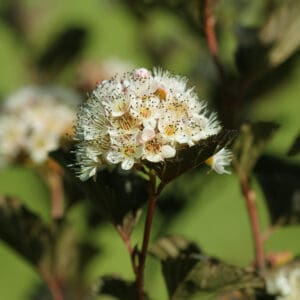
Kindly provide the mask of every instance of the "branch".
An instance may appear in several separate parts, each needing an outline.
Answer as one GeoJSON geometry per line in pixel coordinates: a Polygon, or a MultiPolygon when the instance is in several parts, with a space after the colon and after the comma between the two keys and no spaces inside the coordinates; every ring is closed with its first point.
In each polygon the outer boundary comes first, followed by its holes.
{"type": "Polygon", "coordinates": [[[209,51],[209,52],[218,71],[221,81],[224,82],[225,80],[224,71],[222,65],[219,60],[218,57],[218,44],[216,36],[215,27],[216,21],[215,17],[213,13],[213,4],[214,0],[202,0],[201,3],[202,20],[206,41],[209,51]]]}

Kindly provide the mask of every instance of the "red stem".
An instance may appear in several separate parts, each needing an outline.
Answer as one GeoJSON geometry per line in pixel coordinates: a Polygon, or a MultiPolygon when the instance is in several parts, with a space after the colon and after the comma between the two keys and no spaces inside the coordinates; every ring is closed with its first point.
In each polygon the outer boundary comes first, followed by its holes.
{"type": "Polygon", "coordinates": [[[142,248],[139,258],[139,265],[137,271],[137,276],[136,280],[137,284],[138,298],[139,300],[143,300],[144,298],[144,294],[143,290],[144,284],[144,270],[146,258],[147,251],[150,237],[152,222],[154,215],[157,198],[157,195],[154,195],[150,200],[148,207],[147,215],[145,224],[143,241],[142,248]]]}
{"type": "Polygon", "coordinates": [[[161,182],[156,192],[154,192],[155,188],[155,180],[151,183],[153,183],[153,195],[150,199],[148,206],[147,214],[146,219],[144,230],[144,234],[142,248],[141,252],[139,256],[139,264],[137,270],[136,279],[138,298],[138,300],[143,300],[144,298],[144,271],[147,253],[150,236],[152,224],[153,219],[154,215],[157,198],[161,192],[165,185],[161,182]]]}
{"type": "Polygon", "coordinates": [[[250,187],[248,178],[245,176],[240,176],[241,189],[244,197],[246,201],[247,208],[250,220],[255,249],[255,263],[258,269],[262,272],[265,268],[265,259],[263,245],[263,239],[260,230],[260,226],[256,203],[256,196],[254,190],[250,187]]]}
{"type": "Polygon", "coordinates": [[[64,300],[64,297],[62,289],[58,282],[54,279],[51,275],[44,271],[41,271],[41,274],[50,291],[53,298],[53,300],[64,300]]]}
{"type": "Polygon", "coordinates": [[[202,4],[203,14],[203,26],[207,44],[210,54],[219,73],[221,80],[224,81],[224,73],[223,68],[218,58],[218,44],[216,36],[215,27],[216,21],[213,12],[213,4],[214,0],[203,0],[202,4]]]}

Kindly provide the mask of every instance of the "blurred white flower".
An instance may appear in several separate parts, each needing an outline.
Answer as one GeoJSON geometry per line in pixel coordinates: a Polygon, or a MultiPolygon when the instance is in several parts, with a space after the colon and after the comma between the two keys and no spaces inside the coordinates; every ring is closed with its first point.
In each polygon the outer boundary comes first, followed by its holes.
{"type": "MultiPolygon", "coordinates": [[[[80,107],[77,118],[75,138],[78,142],[77,153],[77,163],[79,167],[79,175],[81,179],[86,179],[94,175],[98,168],[111,164],[120,164],[122,169],[127,170],[144,160],[152,162],[159,162],[175,156],[178,149],[192,146],[201,140],[218,133],[221,128],[214,114],[208,114],[205,102],[200,102],[192,88],[187,88],[187,79],[173,75],[166,71],[158,70],[150,71],[144,68],[140,68],[123,74],[118,74],[109,80],[102,81],[92,93],[89,99],[80,107]],[[92,142],[94,155],[90,160],[88,155],[84,154],[84,160],[81,155],[86,152],[92,142]]],[[[218,159],[218,170],[220,164],[218,159]]]]}
{"type": "Polygon", "coordinates": [[[15,162],[21,155],[35,164],[42,164],[47,158],[48,152],[58,148],[60,140],[72,127],[76,114],[76,108],[80,101],[79,97],[75,93],[60,87],[34,87],[29,87],[23,88],[14,94],[8,97],[1,107],[0,116],[0,166],[4,166],[15,162]]]}
{"type": "Polygon", "coordinates": [[[271,271],[266,277],[266,288],[268,293],[272,295],[276,295],[276,300],[296,300],[300,299],[300,267],[298,262],[294,267],[292,264],[280,267],[274,271],[271,271]]]}
{"type": "Polygon", "coordinates": [[[230,174],[231,172],[225,169],[226,167],[230,165],[232,158],[232,152],[229,150],[225,148],[224,148],[206,160],[205,163],[211,167],[216,173],[221,174],[230,174]]]}

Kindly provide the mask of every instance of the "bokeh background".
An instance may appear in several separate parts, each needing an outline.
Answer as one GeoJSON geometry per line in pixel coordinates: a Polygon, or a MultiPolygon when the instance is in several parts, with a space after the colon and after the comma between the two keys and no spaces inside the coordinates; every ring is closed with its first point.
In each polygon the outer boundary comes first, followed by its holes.
{"type": "MultiPolygon", "coordinates": [[[[113,69],[121,64],[126,68],[159,66],[188,77],[195,86],[200,98],[210,101],[212,108],[216,109],[214,87],[218,86],[218,74],[209,54],[200,23],[197,19],[197,11],[182,9],[178,4],[183,1],[161,1],[73,0],[0,0],[0,97],[2,101],[21,86],[39,83],[53,83],[76,89],[84,96],[92,83],[101,80],[98,70],[102,66],[113,69]]],[[[253,261],[254,254],[248,217],[237,176],[219,175],[209,172],[207,167],[185,175],[171,184],[161,200],[154,222],[153,239],[165,234],[180,234],[198,243],[205,252],[237,265],[246,266],[253,261]]],[[[294,177],[299,176],[299,156],[290,157],[286,155],[299,131],[300,93],[300,58],[297,44],[299,40],[300,14],[296,16],[288,9],[286,18],[294,22],[295,30],[283,31],[289,26],[287,21],[276,27],[288,41],[296,40],[294,48],[272,69],[267,70],[249,94],[249,102],[240,113],[239,119],[255,121],[275,121],[281,126],[264,152],[294,164],[297,170],[294,177]]],[[[239,72],[236,63],[236,51],[242,40],[250,44],[256,28],[261,28],[268,16],[270,3],[276,4],[281,1],[241,0],[224,0],[218,2],[216,9],[220,59],[232,77],[239,72]]],[[[130,262],[121,239],[110,224],[104,223],[96,224],[92,229],[86,225],[84,203],[79,203],[73,207],[68,217],[79,234],[89,236],[101,249],[100,254],[89,265],[86,278],[91,283],[101,275],[114,273],[133,278],[130,262]]],[[[10,248],[0,240],[0,298],[10,300],[31,299],[42,282],[32,267],[10,248]]],[[[0,170],[0,194],[19,196],[30,209],[40,215],[45,222],[50,222],[49,192],[45,184],[32,170],[15,166],[0,170]]],[[[300,226],[290,225],[276,230],[265,243],[266,252],[289,251],[296,254],[300,253],[300,226]]],[[[160,272],[160,264],[150,257],[146,270],[146,285],[155,299],[166,299],[166,292],[160,272]]],[[[270,218],[262,188],[253,177],[253,185],[256,192],[262,228],[267,229],[270,218]]],[[[256,54],[246,51],[242,59],[259,72],[263,65],[255,65],[256,54]]],[[[133,242],[141,241],[143,217],[134,232],[133,242]]],[[[227,126],[236,127],[232,123],[227,126]]]]}

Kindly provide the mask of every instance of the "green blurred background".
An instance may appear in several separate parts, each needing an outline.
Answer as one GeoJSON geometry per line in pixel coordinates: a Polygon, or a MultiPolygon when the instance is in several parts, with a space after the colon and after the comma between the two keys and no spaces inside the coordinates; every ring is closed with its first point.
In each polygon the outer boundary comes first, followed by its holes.
{"type": "MultiPolygon", "coordinates": [[[[0,93],[1,99],[18,88],[39,81],[32,73],[32,65],[59,34],[70,28],[80,28],[86,32],[84,45],[77,56],[61,71],[44,79],[67,86],[75,86],[78,67],[82,61],[89,60],[100,62],[109,58],[117,58],[135,66],[153,67],[158,63],[176,73],[188,76],[196,86],[200,98],[210,100],[209,82],[216,76],[203,39],[192,31],[177,13],[159,6],[149,9],[146,20],[142,21],[121,1],[111,0],[63,0],[42,0],[7,1],[1,0],[0,11],[3,17],[0,21],[0,93]],[[20,12],[18,21],[26,27],[15,28],[6,16],[13,5],[18,5],[20,12]],[[20,31],[27,41],[21,38],[20,31]]],[[[154,222],[153,239],[163,234],[180,234],[198,243],[204,251],[234,264],[246,266],[253,260],[253,249],[249,224],[243,198],[240,193],[238,180],[235,175],[217,175],[205,169],[185,175],[170,186],[168,190],[180,190],[185,200],[181,210],[173,217],[167,217],[166,209],[157,211],[154,222]]],[[[267,152],[280,156],[284,156],[299,131],[300,93],[299,85],[300,75],[300,59],[296,58],[285,79],[275,85],[266,93],[260,94],[247,111],[247,118],[253,120],[276,121],[282,126],[268,147],[267,152]]],[[[222,1],[218,9],[218,20],[227,28],[220,33],[220,48],[221,58],[230,70],[235,71],[233,55],[236,44],[235,24],[259,26],[264,19],[265,9],[264,1],[232,1],[222,1]]],[[[30,265],[0,240],[0,299],[15,300],[28,299],[41,280],[30,265]]],[[[32,171],[19,167],[14,167],[0,171],[0,194],[17,195],[34,211],[41,215],[46,222],[50,222],[49,199],[47,188],[32,171]]],[[[123,275],[127,278],[133,278],[129,259],[121,241],[111,225],[107,224],[98,227],[88,234],[101,246],[101,255],[90,264],[87,277],[91,282],[101,275],[114,273],[123,275]]],[[[277,230],[265,243],[266,251],[283,251],[288,250],[299,254],[300,244],[299,234],[300,228],[292,225],[277,230]]],[[[159,270],[159,263],[150,257],[146,270],[146,285],[155,299],[165,299],[167,294],[159,270]]],[[[259,186],[254,180],[262,226],[266,229],[270,218],[259,186]]],[[[77,230],[83,234],[86,230],[83,218],[83,206],[77,205],[73,209],[69,217],[77,230]]],[[[143,221],[141,219],[133,237],[134,242],[141,241],[143,221]]]]}

